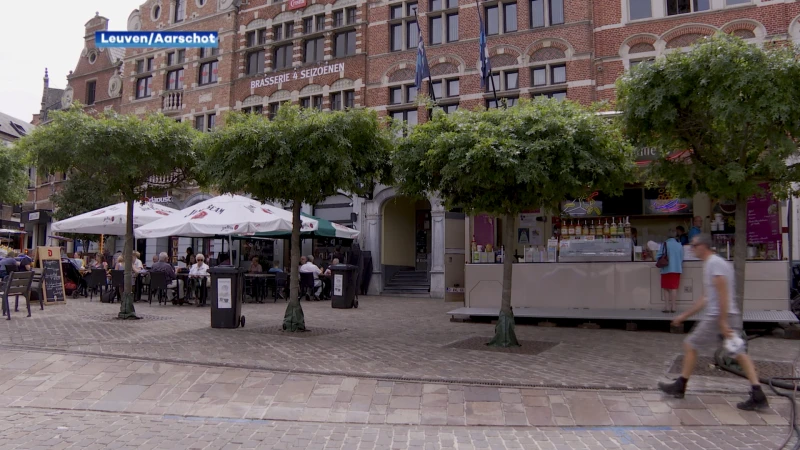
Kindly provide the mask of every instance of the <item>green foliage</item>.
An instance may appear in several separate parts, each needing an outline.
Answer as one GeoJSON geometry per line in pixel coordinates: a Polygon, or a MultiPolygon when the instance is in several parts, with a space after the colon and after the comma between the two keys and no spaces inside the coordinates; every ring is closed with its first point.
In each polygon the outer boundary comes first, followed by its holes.
{"type": "Polygon", "coordinates": [[[483,212],[501,216],[512,215],[530,208],[555,208],[563,199],[581,197],[591,189],[613,194],[620,192],[624,184],[632,176],[633,162],[632,151],[609,122],[573,101],[543,100],[521,102],[518,106],[480,111],[457,110],[454,114],[438,114],[431,121],[416,126],[394,155],[393,161],[402,192],[415,196],[437,192],[449,207],[460,207],[470,212],[483,212]]]}
{"type": "Polygon", "coordinates": [[[261,115],[234,113],[227,115],[225,126],[212,133],[206,143],[206,175],[223,192],[246,192],[261,200],[294,201],[315,204],[341,190],[361,194],[371,182],[379,180],[388,181],[391,137],[383,128],[375,112],[362,109],[355,109],[339,112],[327,112],[284,105],[272,121],[261,115]]]}
{"type": "Polygon", "coordinates": [[[796,50],[789,47],[764,48],[748,44],[739,38],[722,34],[704,40],[689,53],[673,52],[651,64],[641,64],[618,81],[618,105],[621,110],[624,130],[638,145],[656,147],[663,157],[651,165],[651,176],[658,182],[666,182],[672,189],[685,195],[704,192],[715,198],[737,199],[759,193],[759,182],[769,182],[774,193],[780,197],[790,194],[790,181],[800,181],[798,168],[785,163],[798,155],[796,139],[800,134],[800,63],[796,50]],[[666,157],[687,150],[692,152],[672,159],[666,157]]]}
{"type": "MultiPolygon", "coordinates": [[[[57,220],[62,220],[107,206],[118,202],[116,197],[109,194],[109,190],[102,179],[93,177],[89,174],[81,172],[75,172],[69,176],[68,180],[63,184],[63,188],[50,197],[55,207],[53,217],[57,220]]],[[[99,242],[99,235],[65,233],[65,237],[86,241],[99,242]]]]}
{"type": "Polygon", "coordinates": [[[0,203],[14,205],[23,203],[27,197],[27,193],[28,179],[24,162],[23,151],[15,147],[9,147],[0,145],[0,179],[4,180],[0,187],[0,203]]]}
{"type": "MultiPolygon", "coordinates": [[[[128,213],[124,260],[131,261],[133,248],[133,203],[147,190],[169,188],[191,180],[195,172],[196,164],[195,150],[198,134],[188,123],[179,123],[160,114],[148,115],[142,118],[132,115],[121,115],[111,110],[94,116],[87,114],[76,104],[67,110],[54,112],[52,121],[19,140],[19,146],[30,155],[30,162],[43,173],[59,171],[72,173],[98,181],[97,187],[105,187],[104,195],[119,197],[126,201],[128,213]]],[[[136,319],[131,292],[131,264],[125,264],[125,293],[121,303],[119,317],[123,319],[136,319]]]]}
{"type": "Polygon", "coordinates": [[[32,164],[44,173],[58,171],[82,172],[106,186],[108,194],[118,196],[127,201],[136,200],[147,187],[175,185],[191,178],[196,160],[194,152],[197,133],[188,123],[179,123],[158,113],[141,118],[131,115],[121,115],[109,110],[94,117],[83,112],[78,104],[67,110],[54,112],[52,122],[37,128],[30,134],[19,141],[19,146],[30,152],[32,164]],[[165,178],[154,184],[149,182],[153,176],[165,178]]]}

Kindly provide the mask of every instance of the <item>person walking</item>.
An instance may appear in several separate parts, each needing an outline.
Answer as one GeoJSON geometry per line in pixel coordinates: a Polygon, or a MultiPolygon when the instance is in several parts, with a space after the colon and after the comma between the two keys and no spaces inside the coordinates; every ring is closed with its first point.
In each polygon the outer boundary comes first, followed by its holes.
{"type": "Polygon", "coordinates": [[[735,283],[733,266],[713,252],[711,236],[701,233],[693,239],[691,245],[696,256],[704,262],[703,273],[703,296],[688,310],[673,320],[673,325],[679,325],[693,315],[702,311],[701,319],[697,322],[684,342],[684,356],[681,376],[673,383],[660,382],[658,386],[661,391],[676,398],[684,398],[687,384],[695,366],[699,349],[717,346],[721,343],[721,338],[725,338],[725,349],[734,356],[744,371],[751,385],[750,396],[748,400],[738,403],[737,407],[742,410],[751,411],[767,407],[768,403],[752,361],[745,351],[745,345],[739,336],[741,332],[741,315],[735,297],[735,283]]]}
{"type": "Polygon", "coordinates": [[[660,269],[661,273],[661,281],[662,297],[664,301],[664,308],[663,313],[676,313],[676,308],[677,296],[682,272],[683,256],[683,248],[676,238],[674,231],[670,231],[670,236],[662,245],[657,255],[657,262],[666,253],[668,264],[660,269]]]}

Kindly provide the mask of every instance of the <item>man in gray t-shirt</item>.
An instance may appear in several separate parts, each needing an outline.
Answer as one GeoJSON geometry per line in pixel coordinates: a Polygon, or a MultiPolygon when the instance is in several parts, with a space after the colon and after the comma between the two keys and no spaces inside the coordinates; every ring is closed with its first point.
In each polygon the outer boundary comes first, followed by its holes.
{"type": "MultiPolygon", "coordinates": [[[[691,244],[696,256],[704,261],[703,274],[703,296],[688,310],[673,320],[673,325],[679,325],[697,313],[702,312],[700,320],[696,323],[688,337],[684,341],[684,354],[682,374],[674,383],[658,383],[659,389],[669,395],[679,398],[684,398],[687,382],[694,369],[699,348],[717,348],[724,339],[733,338],[741,333],[741,314],[735,299],[735,280],[733,266],[714,253],[710,236],[701,234],[693,238],[691,244]]],[[[733,354],[745,372],[752,386],[749,399],[736,405],[741,410],[756,410],[768,406],[767,398],[761,388],[760,382],[754,366],[743,345],[733,354]]]]}

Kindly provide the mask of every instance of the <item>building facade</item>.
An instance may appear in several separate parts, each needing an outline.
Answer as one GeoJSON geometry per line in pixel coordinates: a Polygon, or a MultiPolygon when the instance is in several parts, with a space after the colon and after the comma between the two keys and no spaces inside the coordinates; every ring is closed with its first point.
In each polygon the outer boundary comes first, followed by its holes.
{"type": "MultiPolygon", "coordinates": [[[[206,132],[223,123],[225,111],[238,110],[271,116],[285,101],[327,110],[355,107],[373,108],[380,114],[412,125],[426,121],[432,113],[420,100],[423,94],[437,100],[436,107],[447,113],[458,108],[497,107],[496,97],[511,107],[521,98],[549,97],[570,99],[586,104],[598,101],[615,101],[614,81],[632,66],[670,52],[688,49],[696,40],[719,31],[734,34],[756,44],[778,41],[800,41],[800,3],[781,0],[491,0],[478,3],[467,0],[248,0],[148,0],[131,13],[126,27],[130,30],[218,30],[221,42],[219,49],[130,49],[123,53],[96,49],[92,32],[108,28],[108,20],[98,15],[85,25],[86,45],[74,72],[70,74],[63,104],[75,99],[99,109],[111,108],[127,113],[162,112],[206,132]],[[479,73],[479,19],[485,24],[492,74],[489,85],[482,88],[479,73]],[[414,85],[418,39],[424,39],[432,80],[424,82],[420,93],[414,85]]],[[[392,280],[411,271],[420,274],[425,295],[445,296],[446,218],[453,219],[435,196],[420,202],[401,197],[392,186],[378,186],[368,199],[342,193],[319,205],[307,205],[304,210],[362,230],[359,245],[373,256],[372,293],[391,292],[399,285],[392,280]]],[[[181,209],[210,196],[190,186],[170,193],[173,206],[181,209]]]]}

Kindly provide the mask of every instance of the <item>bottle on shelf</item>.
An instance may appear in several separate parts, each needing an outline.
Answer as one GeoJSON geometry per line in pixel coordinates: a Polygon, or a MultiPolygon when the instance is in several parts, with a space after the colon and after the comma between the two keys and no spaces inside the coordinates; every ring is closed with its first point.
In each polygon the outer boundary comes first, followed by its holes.
{"type": "Polygon", "coordinates": [[[575,227],[575,235],[577,236],[581,236],[582,234],[582,229],[579,219],[575,227]]]}
{"type": "Polygon", "coordinates": [[[582,229],[582,233],[584,236],[588,235],[590,230],[587,224],[587,222],[585,219],[584,224],[582,229]]]}
{"type": "Polygon", "coordinates": [[[626,219],[624,227],[624,236],[627,238],[631,238],[631,225],[629,219],[629,215],[626,219]]]}
{"type": "Polygon", "coordinates": [[[592,220],[589,228],[588,235],[594,236],[596,233],[596,229],[594,224],[594,220],[592,220]]]}
{"type": "Polygon", "coordinates": [[[561,223],[560,231],[561,237],[562,239],[567,237],[568,233],[568,229],[567,222],[566,220],[562,220],[561,223]]]}
{"type": "Polygon", "coordinates": [[[573,221],[570,221],[568,230],[568,234],[571,236],[574,236],[575,234],[575,228],[572,222],[573,221]]]}
{"type": "Polygon", "coordinates": [[[471,241],[471,250],[472,252],[476,252],[477,250],[477,246],[474,234],[471,241]]]}
{"type": "Polygon", "coordinates": [[[610,237],[616,237],[617,231],[617,225],[615,221],[616,219],[612,217],[612,222],[609,229],[609,233],[610,237]]]}
{"type": "Polygon", "coordinates": [[[595,229],[595,236],[600,237],[602,237],[603,233],[603,227],[599,218],[598,221],[597,225],[595,229]]]}
{"type": "Polygon", "coordinates": [[[608,219],[606,218],[603,228],[603,236],[605,237],[609,237],[610,235],[610,227],[608,223],[608,219]]]}

